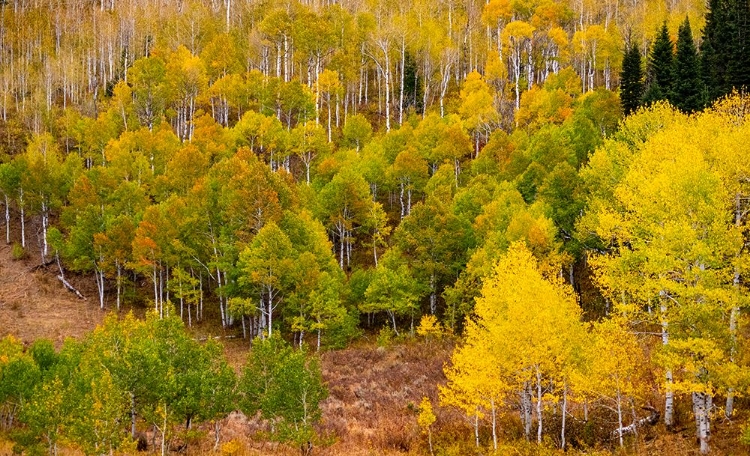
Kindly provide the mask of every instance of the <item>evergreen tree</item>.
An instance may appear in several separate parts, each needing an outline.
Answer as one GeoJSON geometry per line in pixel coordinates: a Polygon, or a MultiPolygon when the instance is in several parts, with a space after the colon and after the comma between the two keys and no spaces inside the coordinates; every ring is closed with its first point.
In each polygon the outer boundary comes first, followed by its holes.
{"type": "Polygon", "coordinates": [[[750,6],[747,0],[709,0],[701,48],[701,67],[703,80],[705,87],[705,98],[708,103],[730,93],[733,89],[744,90],[750,85],[750,6]]]}
{"type": "Polygon", "coordinates": [[[702,107],[702,91],[700,73],[700,64],[696,47],[693,40],[689,19],[686,17],[685,21],[680,25],[678,35],[674,65],[674,77],[673,84],[669,99],[672,104],[681,110],[689,113],[698,110],[702,107]]]}
{"type": "Polygon", "coordinates": [[[667,26],[665,22],[657,35],[650,53],[647,75],[647,86],[644,98],[644,104],[650,104],[657,101],[667,99],[672,89],[673,79],[672,71],[673,59],[673,45],[670,39],[667,26]]]}
{"type": "Polygon", "coordinates": [[[641,56],[637,45],[631,44],[624,55],[621,74],[620,95],[624,115],[632,114],[641,104],[641,99],[643,95],[643,73],[641,63],[641,56]]]}
{"type": "Polygon", "coordinates": [[[716,99],[727,91],[725,81],[727,61],[729,57],[726,44],[729,39],[728,29],[730,29],[728,9],[728,2],[724,0],[708,0],[708,10],[705,16],[706,22],[703,31],[701,50],[701,73],[705,90],[704,99],[708,103],[716,99]]]}
{"type": "Polygon", "coordinates": [[[741,91],[746,91],[750,86],[750,2],[747,0],[729,0],[730,5],[729,10],[730,15],[729,20],[731,27],[730,32],[731,34],[730,39],[722,44],[728,46],[730,57],[727,61],[727,74],[726,81],[728,86],[725,95],[735,89],[741,91]]]}

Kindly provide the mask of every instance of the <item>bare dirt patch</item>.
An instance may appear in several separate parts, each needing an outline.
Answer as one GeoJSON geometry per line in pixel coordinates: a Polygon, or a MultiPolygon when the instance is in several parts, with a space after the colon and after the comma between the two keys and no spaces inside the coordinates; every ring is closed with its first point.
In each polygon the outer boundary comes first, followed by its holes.
{"type": "MultiPolygon", "coordinates": [[[[90,331],[100,322],[105,315],[91,299],[83,300],[79,299],[65,288],[57,278],[57,268],[52,266],[34,269],[39,263],[38,259],[13,260],[10,245],[0,245],[0,337],[12,335],[29,344],[39,338],[49,338],[59,347],[66,337],[78,338],[90,331]]],[[[79,286],[77,280],[71,279],[75,286],[79,286]]]]}

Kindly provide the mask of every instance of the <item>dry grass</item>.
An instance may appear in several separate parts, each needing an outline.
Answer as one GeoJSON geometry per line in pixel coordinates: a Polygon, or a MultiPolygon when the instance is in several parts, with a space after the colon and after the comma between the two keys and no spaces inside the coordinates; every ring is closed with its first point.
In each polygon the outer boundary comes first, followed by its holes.
{"type": "MultiPolygon", "coordinates": [[[[416,406],[425,395],[437,405],[437,385],[444,382],[443,365],[448,361],[452,348],[450,343],[428,345],[420,342],[409,341],[389,348],[380,348],[364,342],[344,350],[328,352],[321,355],[323,372],[331,395],[322,405],[323,419],[318,428],[323,440],[312,454],[327,456],[344,456],[428,454],[426,440],[416,425],[416,406]]],[[[27,343],[42,337],[50,338],[59,346],[66,337],[80,337],[95,327],[106,314],[98,309],[93,278],[69,275],[69,280],[90,298],[86,301],[79,300],[58,282],[55,267],[31,271],[39,259],[12,260],[10,246],[0,245],[0,337],[12,334],[27,343]]],[[[218,451],[214,451],[212,427],[208,425],[203,429],[203,437],[191,443],[185,454],[250,456],[263,455],[299,455],[299,449],[268,442],[263,436],[264,426],[257,418],[249,419],[240,413],[234,413],[222,421],[222,443],[218,451]]],[[[637,441],[631,441],[626,451],[614,453],[640,455],[697,455],[697,445],[693,436],[689,410],[678,411],[682,422],[680,432],[669,433],[660,425],[643,433],[637,441]]],[[[492,454],[490,448],[473,448],[473,429],[462,414],[452,409],[436,408],[438,419],[433,428],[437,455],[492,454]]],[[[741,414],[733,422],[714,421],[711,454],[745,456],[750,454],[747,448],[736,442],[748,417],[746,400],[737,404],[741,414]]],[[[194,329],[196,337],[221,335],[229,362],[238,370],[245,360],[249,343],[241,339],[227,339],[224,331],[208,322],[194,329]]],[[[511,418],[501,422],[501,443],[506,445],[498,454],[563,454],[518,443],[519,425],[511,418]]],[[[12,455],[12,444],[0,437],[0,456],[12,455]]],[[[485,445],[492,439],[486,426],[480,432],[485,445]]],[[[60,454],[74,456],[80,453],[65,448],[60,454]]]]}
{"type": "Polygon", "coordinates": [[[408,343],[390,348],[361,347],[326,353],[322,356],[324,377],[329,386],[330,397],[323,403],[324,418],[321,428],[322,433],[336,438],[336,442],[321,454],[339,455],[399,454],[419,452],[426,443],[416,424],[416,407],[424,395],[437,402],[437,384],[444,379],[442,369],[450,354],[450,346],[433,344],[429,347],[421,343],[408,343]]]}
{"type": "MultiPolygon", "coordinates": [[[[50,338],[59,347],[66,337],[79,338],[94,328],[102,319],[104,314],[99,309],[96,302],[89,299],[85,301],[78,299],[63,287],[56,277],[56,268],[50,267],[31,271],[40,262],[39,258],[35,257],[16,261],[11,258],[11,247],[7,245],[0,245],[0,337],[12,334],[27,343],[42,337],[50,338]]],[[[93,297],[96,293],[89,293],[89,287],[79,278],[71,277],[69,281],[93,297]]]]}

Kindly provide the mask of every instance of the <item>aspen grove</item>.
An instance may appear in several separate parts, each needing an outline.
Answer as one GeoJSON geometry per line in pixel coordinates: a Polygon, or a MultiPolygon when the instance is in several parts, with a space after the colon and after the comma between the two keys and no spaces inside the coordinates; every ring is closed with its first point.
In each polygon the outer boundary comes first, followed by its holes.
{"type": "MultiPolygon", "coordinates": [[[[639,451],[644,434],[690,435],[701,454],[712,452],[712,429],[748,418],[748,213],[750,209],[750,5],[741,0],[483,0],[330,0],[44,1],[0,0],[0,201],[5,241],[15,261],[56,276],[55,284],[108,314],[101,326],[78,341],[23,343],[0,328],[0,437],[14,441],[17,452],[57,454],[62,447],[88,454],[126,453],[147,447],[162,454],[191,442],[192,428],[211,429],[214,452],[221,450],[223,421],[234,409],[262,422],[268,438],[307,454],[327,444],[320,405],[328,395],[318,353],[359,344],[446,340],[453,350],[433,394],[414,406],[415,451],[421,454],[528,451],[639,451]],[[208,332],[242,340],[244,367],[231,366],[218,342],[195,340],[208,332]]],[[[750,432],[733,427],[732,441],[750,442],[750,432]]]]}

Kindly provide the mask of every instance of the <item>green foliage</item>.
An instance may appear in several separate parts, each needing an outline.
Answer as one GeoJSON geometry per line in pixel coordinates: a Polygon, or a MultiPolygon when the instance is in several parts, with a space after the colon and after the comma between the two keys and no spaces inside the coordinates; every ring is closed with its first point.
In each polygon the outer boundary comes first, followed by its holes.
{"type": "Polygon", "coordinates": [[[747,2],[743,0],[712,0],[708,2],[701,47],[701,74],[705,87],[706,102],[710,104],[720,98],[729,94],[734,90],[741,90],[750,84],[750,73],[747,68],[750,61],[750,55],[747,51],[748,40],[750,40],[750,14],[747,2]]]}
{"type": "Polygon", "coordinates": [[[681,24],[678,33],[674,63],[674,80],[672,90],[669,99],[671,104],[685,112],[690,113],[701,109],[703,105],[703,89],[700,74],[700,64],[698,52],[692,34],[689,20],[686,16],[685,21],[681,24]]]}
{"type": "Polygon", "coordinates": [[[379,331],[376,339],[378,347],[387,348],[391,347],[395,338],[396,334],[394,332],[393,328],[388,326],[389,325],[384,325],[379,331]]]}
{"type": "Polygon", "coordinates": [[[27,254],[26,250],[24,249],[20,243],[16,242],[12,244],[11,251],[12,258],[15,260],[21,260],[25,258],[26,258],[27,254]]]}
{"type": "Polygon", "coordinates": [[[322,339],[322,345],[326,348],[336,350],[345,348],[355,340],[361,336],[363,332],[359,327],[360,317],[360,312],[355,306],[347,311],[343,317],[330,323],[322,339]]]}
{"type": "Polygon", "coordinates": [[[134,434],[139,417],[157,426],[167,447],[176,424],[208,421],[222,418],[234,408],[236,376],[224,358],[222,347],[213,341],[201,345],[189,336],[178,318],[159,319],[151,316],[145,321],[138,321],[129,315],[122,319],[112,316],[81,342],[66,342],[61,351],[56,353],[50,342],[42,340],[34,343],[28,353],[21,351],[17,343],[7,337],[0,344],[0,413],[19,413],[18,419],[26,425],[15,437],[18,445],[32,452],[45,447],[51,453],[63,441],[75,444],[86,454],[100,454],[104,449],[134,451],[134,434]]]}
{"type": "Polygon", "coordinates": [[[622,67],[623,67],[620,77],[620,97],[624,115],[629,115],[636,111],[641,104],[643,95],[643,70],[641,64],[641,55],[638,46],[631,42],[624,56],[622,67]]]}
{"type": "Polygon", "coordinates": [[[658,33],[652,46],[648,61],[646,77],[646,87],[643,100],[644,104],[648,105],[656,102],[660,100],[667,100],[671,92],[674,80],[673,67],[674,54],[673,45],[669,36],[669,31],[665,22],[658,33]]]}
{"type": "Polygon", "coordinates": [[[407,265],[400,262],[397,252],[389,252],[381,261],[375,270],[365,293],[365,302],[360,305],[360,310],[365,313],[378,312],[385,312],[391,321],[393,333],[399,334],[396,322],[396,316],[414,316],[418,310],[417,306],[420,293],[421,295],[420,285],[414,278],[413,273],[407,265]]]}
{"type": "Polygon", "coordinates": [[[256,339],[243,369],[242,376],[239,382],[240,406],[244,413],[250,416],[259,412],[263,418],[269,421],[273,438],[283,442],[292,442],[299,445],[314,440],[315,434],[313,427],[320,419],[321,413],[319,404],[328,394],[322,379],[319,361],[301,350],[296,351],[277,335],[263,339],[256,339]]]}
{"type": "Polygon", "coordinates": [[[348,117],[342,130],[343,137],[341,145],[344,147],[354,148],[358,151],[365,147],[372,137],[373,131],[370,123],[361,113],[348,117]]]}

